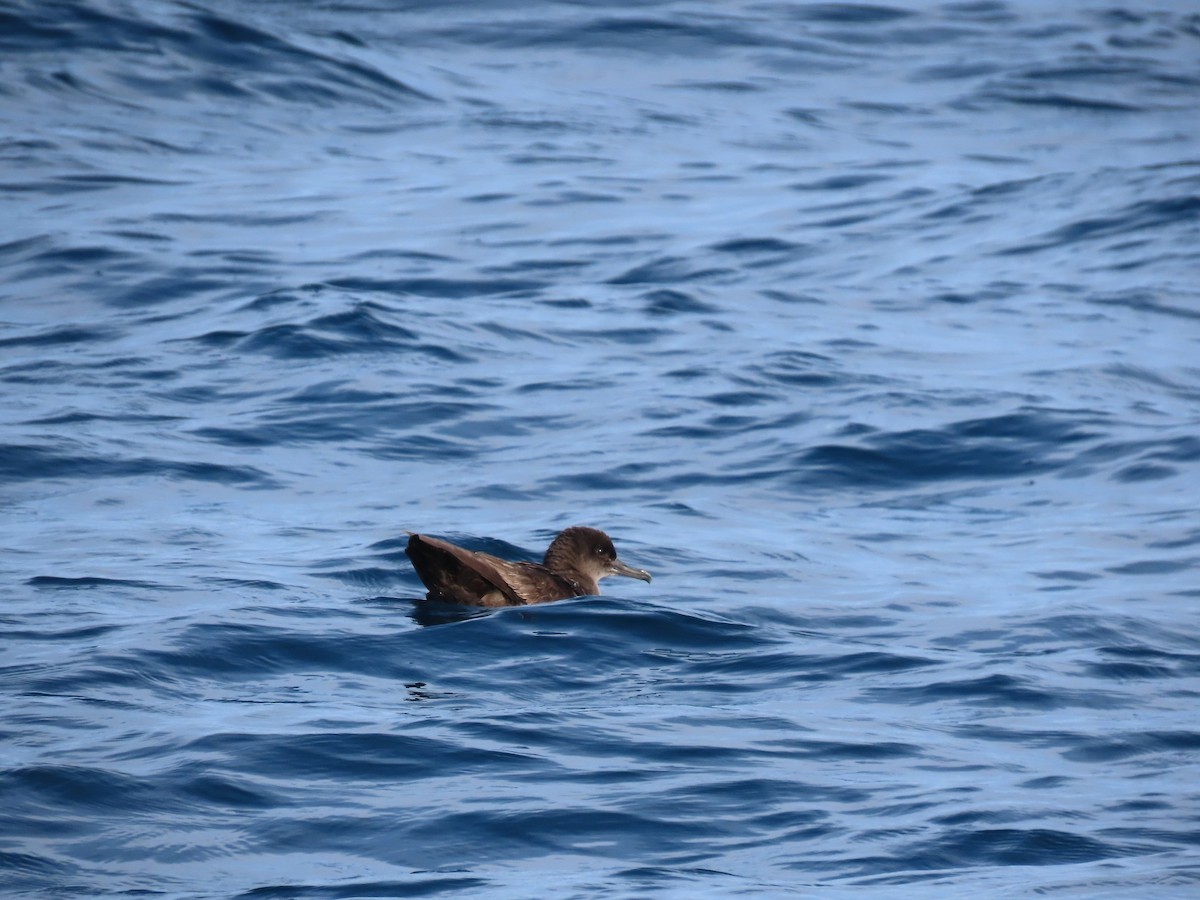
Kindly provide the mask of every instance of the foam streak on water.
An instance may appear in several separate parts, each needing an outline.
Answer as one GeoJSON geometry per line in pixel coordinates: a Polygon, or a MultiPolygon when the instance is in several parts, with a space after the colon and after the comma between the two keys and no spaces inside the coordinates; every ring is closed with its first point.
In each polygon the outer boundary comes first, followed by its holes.
{"type": "Polygon", "coordinates": [[[1190,896],[1197,888],[1200,506],[1200,16],[1185,4],[502,3],[328,4],[0,0],[0,576],[0,889],[23,896],[338,897],[424,896],[573,897],[896,894],[1190,896]],[[654,571],[652,585],[620,579],[601,597],[499,612],[429,606],[402,550],[408,528],[507,556],[536,558],[561,526],[604,527],[628,563],[654,571]]]}

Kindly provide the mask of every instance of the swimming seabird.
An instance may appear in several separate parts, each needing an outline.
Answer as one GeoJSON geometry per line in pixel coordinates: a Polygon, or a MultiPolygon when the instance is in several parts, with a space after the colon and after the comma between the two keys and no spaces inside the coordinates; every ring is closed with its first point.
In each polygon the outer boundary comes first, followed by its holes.
{"type": "Polygon", "coordinates": [[[573,526],[562,531],[548,547],[542,563],[506,561],[490,554],[469,550],[446,541],[412,532],[405,550],[418,575],[428,590],[427,599],[485,606],[504,606],[543,603],[572,597],[600,594],[598,580],[611,575],[620,575],[651,582],[651,573],[625,565],[618,557],[611,539],[603,531],[583,526],[573,526]]]}

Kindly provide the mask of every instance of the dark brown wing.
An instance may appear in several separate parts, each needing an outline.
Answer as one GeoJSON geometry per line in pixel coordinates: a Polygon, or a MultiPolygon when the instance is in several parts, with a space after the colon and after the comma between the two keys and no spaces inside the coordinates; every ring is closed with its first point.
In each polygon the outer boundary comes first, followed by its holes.
{"type": "Polygon", "coordinates": [[[527,602],[505,582],[504,573],[496,564],[512,565],[489,555],[468,550],[442,540],[418,534],[411,534],[405,551],[427,589],[429,598],[464,603],[494,605],[518,605],[527,602]]]}
{"type": "Polygon", "coordinates": [[[491,606],[512,605],[547,602],[581,595],[586,592],[572,582],[535,563],[523,562],[513,563],[485,553],[469,550],[439,539],[412,533],[405,551],[426,588],[430,599],[491,606]]]}
{"type": "Polygon", "coordinates": [[[509,587],[526,603],[543,603],[582,595],[587,592],[580,589],[578,585],[560,576],[539,564],[527,562],[513,563],[488,557],[502,572],[509,587]]]}

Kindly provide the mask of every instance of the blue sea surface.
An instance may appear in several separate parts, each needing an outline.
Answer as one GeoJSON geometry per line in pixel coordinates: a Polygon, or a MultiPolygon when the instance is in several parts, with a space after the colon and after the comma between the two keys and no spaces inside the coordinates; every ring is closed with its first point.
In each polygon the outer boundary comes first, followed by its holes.
{"type": "Polygon", "coordinates": [[[1193,897],[1200,893],[1200,6],[1190,2],[651,2],[0,0],[0,893],[12,897],[345,898],[412,897],[1193,897]],[[402,549],[411,530],[515,559],[534,559],[571,523],[600,527],[653,582],[606,580],[604,596],[497,610],[430,604],[402,549]]]}

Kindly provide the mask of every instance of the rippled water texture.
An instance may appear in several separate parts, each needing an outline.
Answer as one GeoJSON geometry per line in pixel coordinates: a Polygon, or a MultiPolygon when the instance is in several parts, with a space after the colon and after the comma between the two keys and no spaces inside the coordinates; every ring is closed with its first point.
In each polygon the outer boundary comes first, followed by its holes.
{"type": "Polygon", "coordinates": [[[1200,891],[1200,489],[1200,12],[1194,4],[979,2],[896,5],[780,2],[338,3],[0,0],[0,584],[0,893],[31,896],[312,897],[986,896],[1189,897],[1200,891]],[[601,526],[653,584],[614,578],[604,596],[495,612],[430,605],[402,550],[409,529],[516,558],[537,558],[562,526],[601,526]]]}

